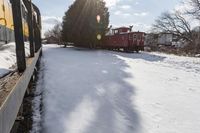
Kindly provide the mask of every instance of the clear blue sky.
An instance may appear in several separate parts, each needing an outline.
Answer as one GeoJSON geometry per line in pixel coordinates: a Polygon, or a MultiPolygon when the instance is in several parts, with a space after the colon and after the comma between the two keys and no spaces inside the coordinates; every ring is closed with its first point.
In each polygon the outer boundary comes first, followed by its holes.
{"type": "MultiPolygon", "coordinates": [[[[148,31],[150,27],[158,15],[159,16],[162,12],[171,10],[178,6],[180,2],[180,0],[105,0],[109,8],[110,16],[110,25],[113,25],[114,27],[123,26],[127,26],[132,25],[134,26],[134,30],[147,31],[148,31]]],[[[73,2],[73,0],[32,0],[40,9],[42,14],[43,26],[43,32],[44,32],[50,28],[58,21],[62,21],[62,16],[63,18],[64,13],[73,2]]]]}

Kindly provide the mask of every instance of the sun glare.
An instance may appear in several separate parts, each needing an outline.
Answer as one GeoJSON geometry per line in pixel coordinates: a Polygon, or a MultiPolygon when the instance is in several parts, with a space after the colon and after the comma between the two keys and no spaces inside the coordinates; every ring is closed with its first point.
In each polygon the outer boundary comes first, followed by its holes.
{"type": "Polygon", "coordinates": [[[101,18],[100,15],[96,15],[98,16],[96,18],[98,23],[100,23],[101,18]]]}

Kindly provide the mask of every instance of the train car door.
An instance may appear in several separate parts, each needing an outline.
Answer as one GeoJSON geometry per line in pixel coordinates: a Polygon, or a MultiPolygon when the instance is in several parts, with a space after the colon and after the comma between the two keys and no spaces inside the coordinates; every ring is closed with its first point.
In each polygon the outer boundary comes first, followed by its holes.
{"type": "Polygon", "coordinates": [[[132,44],[133,35],[130,33],[128,35],[128,46],[130,47],[132,44]]]}
{"type": "Polygon", "coordinates": [[[133,36],[133,45],[135,45],[136,47],[137,43],[137,34],[134,33],[133,36]]]}

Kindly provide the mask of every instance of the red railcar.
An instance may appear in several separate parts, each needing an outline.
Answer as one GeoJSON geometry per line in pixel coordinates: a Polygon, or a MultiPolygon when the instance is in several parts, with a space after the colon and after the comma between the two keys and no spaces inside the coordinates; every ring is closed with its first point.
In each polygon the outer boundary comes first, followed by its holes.
{"type": "Polygon", "coordinates": [[[143,32],[132,32],[132,28],[124,27],[119,27],[121,28],[112,29],[105,37],[104,45],[102,45],[106,48],[113,49],[123,49],[125,51],[135,51],[137,52],[141,50],[144,50],[144,37],[145,33],[143,32]]]}

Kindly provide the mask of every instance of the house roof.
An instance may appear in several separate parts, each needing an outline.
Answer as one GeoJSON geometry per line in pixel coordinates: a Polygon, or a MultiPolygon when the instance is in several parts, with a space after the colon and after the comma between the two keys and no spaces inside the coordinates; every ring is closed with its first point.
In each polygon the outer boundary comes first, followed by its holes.
{"type": "Polygon", "coordinates": [[[113,29],[113,30],[124,29],[131,29],[128,27],[122,26],[124,27],[121,27],[113,29]]]}

